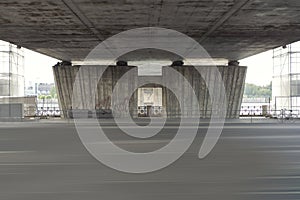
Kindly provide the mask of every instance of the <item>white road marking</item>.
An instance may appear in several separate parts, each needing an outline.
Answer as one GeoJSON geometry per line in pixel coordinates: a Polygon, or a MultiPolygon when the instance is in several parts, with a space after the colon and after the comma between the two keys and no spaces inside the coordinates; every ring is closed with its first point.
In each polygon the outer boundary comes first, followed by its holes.
{"type": "Polygon", "coordinates": [[[0,151],[0,154],[14,154],[27,153],[32,153],[36,151],[0,151]]]}

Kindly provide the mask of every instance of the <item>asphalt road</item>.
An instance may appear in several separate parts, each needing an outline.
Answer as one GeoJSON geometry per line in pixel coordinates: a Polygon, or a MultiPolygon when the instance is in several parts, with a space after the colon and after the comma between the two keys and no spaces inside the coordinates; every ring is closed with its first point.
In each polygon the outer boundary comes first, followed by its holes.
{"type": "MultiPolygon", "coordinates": [[[[183,156],[171,165],[161,170],[145,174],[131,174],[120,172],[105,166],[90,155],[81,142],[79,138],[73,123],[64,121],[44,121],[38,122],[0,123],[0,200],[14,200],[18,199],[27,200],[92,200],[96,199],[149,200],[157,199],[168,200],[178,200],[203,199],[207,200],[226,199],[268,199],[277,200],[300,199],[300,124],[280,124],[274,123],[268,124],[262,123],[258,124],[228,123],[224,128],[220,140],[209,156],[202,160],[198,159],[198,153],[207,129],[207,123],[200,124],[197,136],[193,144],[183,156]]],[[[163,130],[157,135],[149,139],[135,139],[125,135],[111,121],[106,121],[102,125],[108,137],[118,146],[129,151],[140,152],[146,152],[158,149],[169,143],[176,133],[178,126],[177,122],[168,122],[163,130]]]]}

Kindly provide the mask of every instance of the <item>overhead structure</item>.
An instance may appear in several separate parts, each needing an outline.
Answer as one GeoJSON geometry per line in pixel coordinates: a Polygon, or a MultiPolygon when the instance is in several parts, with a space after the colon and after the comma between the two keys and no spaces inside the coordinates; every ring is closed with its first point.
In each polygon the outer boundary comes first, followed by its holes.
{"type": "MultiPolygon", "coordinates": [[[[82,61],[91,50],[98,44],[108,38],[123,31],[143,27],[159,27],[171,29],[184,33],[199,42],[209,53],[214,58],[224,58],[230,60],[238,60],[271,49],[300,40],[300,1],[294,0],[208,0],[154,0],[150,1],[130,0],[111,1],[95,0],[59,0],[55,1],[45,0],[25,0],[19,1],[8,0],[0,2],[0,39],[37,51],[64,61],[82,61]]],[[[127,59],[139,60],[143,54],[137,54],[127,59]]],[[[152,52],[148,52],[152,58],[152,52]]]]}

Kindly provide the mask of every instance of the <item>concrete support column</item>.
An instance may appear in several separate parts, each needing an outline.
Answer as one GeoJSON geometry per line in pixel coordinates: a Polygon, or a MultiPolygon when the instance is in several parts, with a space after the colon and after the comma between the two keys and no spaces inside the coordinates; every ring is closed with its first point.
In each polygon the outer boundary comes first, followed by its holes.
{"type": "Polygon", "coordinates": [[[227,118],[239,118],[242,100],[244,91],[246,75],[247,71],[247,67],[243,66],[231,65],[227,66],[222,66],[218,67],[221,74],[223,78],[224,85],[226,90],[227,98],[227,118]]]}
{"type": "MultiPolygon", "coordinates": [[[[212,109],[211,101],[210,96],[207,85],[202,77],[203,76],[208,80],[209,84],[214,84],[216,75],[212,69],[210,71],[211,67],[203,66],[203,72],[202,76],[198,72],[193,66],[174,66],[170,66],[179,72],[183,76],[174,77],[172,78],[172,82],[182,88],[182,93],[185,98],[179,101],[189,101],[186,103],[190,106],[186,108],[180,108],[179,102],[175,96],[171,91],[166,88],[163,88],[163,103],[165,107],[168,118],[175,118],[188,116],[192,116],[198,102],[192,102],[192,98],[189,98],[191,91],[188,91],[184,88],[182,86],[183,77],[185,77],[189,82],[194,89],[194,90],[199,102],[200,114],[202,118],[210,118],[212,109]]],[[[247,68],[241,66],[231,65],[229,66],[218,66],[218,69],[223,79],[224,85],[226,90],[227,98],[227,118],[238,118],[242,100],[245,82],[247,68]]],[[[166,67],[163,67],[163,77],[167,77],[166,71],[166,67]]]]}
{"type": "Polygon", "coordinates": [[[53,67],[53,71],[55,80],[55,84],[57,89],[58,98],[60,106],[60,108],[62,111],[62,117],[67,118],[68,118],[68,110],[72,110],[72,98],[73,84],[75,80],[76,75],[80,67],[76,66],[72,66],[72,64],[68,62],[60,62],[62,63],[58,63],[54,66],[53,67]]]}
{"type": "MultiPolygon", "coordinates": [[[[135,88],[138,82],[137,77],[138,74],[137,67],[131,66],[109,66],[104,72],[99,82],[95,82],[103,71],[106,66],[87,66],[79,78],[80,91],[78,91],[79,96],[75,98],[82,98],[76,106],[72,108],[73,86],[76,77],[81,66],[72,66],[71,63],[62,62],[57,64],[53,68],[54,75],[57,88],[60,105],[63,112],[63,117],[70,118],[70,110],[86,110],[97,111],[97,117],[112,117],[111,108],[112,110],[112,95],[114,87],[120,78],[130,70],[128,84],[121,85],[118,92],[128,93],[129,89],[135,88]],[[95,98],[95,105],[89,105],[93,100],[88,98],[95,98]],[[94,85],[97,86],[96,93],[92,92],[95,90],[94,85]]],[[[121,109],[126,109],[125,103],[129,104],[130,112],[133,117],[137,116],[137,91],[132,96],[128,96],[128,101],[121,105],[114,105],[121,109]]]]}

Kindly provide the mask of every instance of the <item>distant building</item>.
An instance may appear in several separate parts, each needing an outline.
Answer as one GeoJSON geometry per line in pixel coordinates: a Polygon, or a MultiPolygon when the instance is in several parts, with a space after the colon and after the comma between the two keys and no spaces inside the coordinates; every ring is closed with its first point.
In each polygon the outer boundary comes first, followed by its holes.
{"type": "Polygon", "coordinates": [[[39,83],[37,86],[38,94],[45,95],[50,95],[50,92],[53,87],[55,87],[54,84],[55,83],[39,83]]]}
{"type": "Polygon", "coordinates": [[[27,83],[26,81],[25,94],[26,96],[30,96],[35,95],[35,96],[44,95],[50,95],[51,91],[52,88],[55,87],[54,83],[40,83],[32,81],[28,81],[27,83]]]}
{"type": "Polygon", "coordinates": [[[37,83],[30,81],[28,82],[26,82],[25,85],[25,96],[38,96],[38,94],[37,83]]]}

